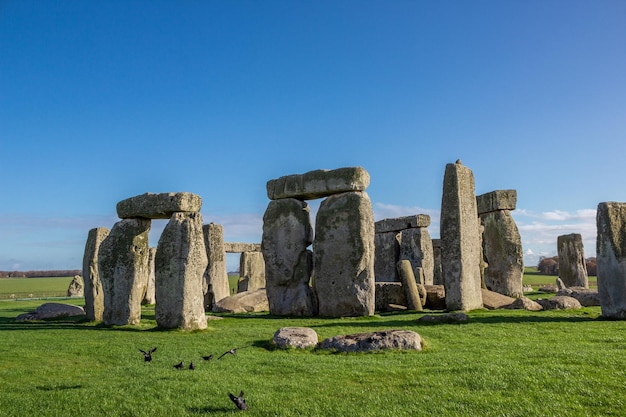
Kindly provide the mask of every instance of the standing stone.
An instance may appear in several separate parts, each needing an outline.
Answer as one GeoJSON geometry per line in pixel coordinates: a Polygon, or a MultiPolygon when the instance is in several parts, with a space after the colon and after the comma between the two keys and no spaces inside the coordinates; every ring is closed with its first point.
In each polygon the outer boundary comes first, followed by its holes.
{"type": "Polygon", "coordinates": [[[588,288],[588,277],[581,234],[571,233],[573,234],[558,236],[557,241],[558,255],[559,275],[566,287],[581,287],[588,288]]]}
{"type": "Polygon", "coordinates": [[[93,321],[101,321],[103,318],[104,304],[104,297],[98,264],[99,252],[102,241],[107,237],[110,232],[108,228],[94,228],[89,231],[84,253],[83,262],[83,276],[85,304],[85,312],[88,320],[93,321]]]}
{"type": "Polygon", "coordinates": [[[322,201],[317,215],[314,247],[315,261],[314,285],[319,301],[319,315],[331,317],[360,316],[373,315],[375,306],[374,287],[374,223],[371,202],[366,192],[350,192],[331,196],[322,201]]]}
{"type": "Polygon", "coordinates": [[[312,252],[306,248],[312,244],[313,235],[308,204],[296,199],[289,198],[270,201],[263,218],[262,252],[265,263],[266,290],[271,314],[279,315],[312,316],[317,315],[317,300],[313,291],[309,284],[313,267],[312,252]]]}
{"type": "Polygon", "coordinates": [[[237,292],[254,291],[258,289],[265,288],[266,284],[265,275],[265,264],[262,252],[251,251],[253,252],[242,252],[240,256],[240,277],[238,281],[238,288],[237,292]]]}
{"type": "Polygon", "coordinates": [[[424,281],[422,284],[429,285],[433,285],[434,277],[434,260],[432,242],[428,230],[424,227],[412,228],[406,229],[400,232],[400,260],[406,259],[410,261],[413,271],[415,277],[419,277],[418,268],[422,269],[424,281]]]}
{"type": "Polygon", "coordinates": [[[375,248],[375,260],[374,264],[375,278],[375,282],[398,282],[399,278],[396,264],[400,257],[400,249],[399,234],[395,231],[390,232],[376,233],[374,238],[375,248]]]}
{"type": "Polygon", "coordinates": [[[155,313],[157,324],[163,328],[179,328],[185,330],[205,329],[207,325],[205,313],[202,286],[204,273],[208,263],[202,224],[202,217],[200,213],[174,213],[163,231],[158,244],[155,261],[156,273],[156,300],[155,313]]]}
{"type": "Polygon", "coordinates": [[[68,297],[83,297],[84,295],[84,286],[82,277],[79,275],[75,275],[73,279],[70,283],[68,287],[67,294],[68,297]]]}
{"type": "Polygon", "coordinates": [[[226,256],[224,240],[223,226],[219,224],[210,223],[203,226],[204,241],[208,260],[208,264],[203,279],[203,284],[204,304],[206,310],[211,310],[216,302],[230,295],[230,290],[226,262],[226,256]]]}
{"type": "Polygon", "coordinates": [[[597,212],[597,280],[602,316],[611,319],[626,319],[626,203],[608,202],[603,202],[598,205],[597,212]]]}
{"type": "Polygon", "coordinates": [[[400,260],[397,264],[397,268],[400,275],[407,299],[407,306],[409,310],[418,311],[422,311],[423,308],[418,288],[411,263],[409,260],[400,260]]]}
{"type": "Polygon", "coordinates": [[[149,273],[147,285],[146,292],[143,299],[142,304],[156,304],[155,287],[155,267],[156,247],[149,248],[149,273]]]}
{"type": "Polygon", "coordinates": [[[108,325],[118,325],[139,324],[141,317],[141,302],[145,293],[149,272],[148,264],[149,260],[149,252],[148,235],[151,225],[151,220],[142,218],[124,219],[116,223],[100,246],[98,261],[98,266],[103,289],[104,301],[103,322],[108,325]]]}
{"type": "Polygon", "coordinates": [[[442,270],[441,261],[441,239],[432,239],[433,255],[434,266],[433,269],[433,285],[444,285],[442,270]]]}
{"type": "Polygon", "coordinates": [[[474,188],[474,176],[470,169],[462,165],[459,159],[456,164],[447,164],[444,176],[440,229],[442,258],[442,270],[444,279],[446,304],[448,310],[461,310],[465,311],[482,308],[481,275],[480,271],[481,251],[478,217],[474,188]]]}

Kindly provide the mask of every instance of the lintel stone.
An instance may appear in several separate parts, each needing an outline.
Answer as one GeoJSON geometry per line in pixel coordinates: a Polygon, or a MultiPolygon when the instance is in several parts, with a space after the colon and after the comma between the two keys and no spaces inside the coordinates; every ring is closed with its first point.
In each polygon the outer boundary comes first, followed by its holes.
{"type": "Polygon", "coordinates": [[[476,198],[477,202],[477,210],[479,215],[490,212],[501,210],[515,210],[517,199],[517,191],[513,189],[508,190],[497,190],[477,196],[476,198]]]}
{"type": "Polygon", "coordinates": [[[229,242],[224,242],[225,252],[230,253],[258,252],[262,251],[261,250],[261,243],[251,243],[229,242]]]}
{"type": "Polygon", "coordinates": [[[431,221],[430,216],[426,214],[416,214],[416,215],[394,218],[385,219],[375,222],[375,233],[397,232],[403,230],[411,228],[421,228],[428,227],[431,221]]]}
{"type": "Polygon", "coordinates": [[[116,207],[118,216],[122,219],[138,217],[152,219],[169,219],[173,213],[180,212],[199,212],[203,201],[199,195],[187,192],[177,192],[175,193],[147,193],[126,199],[119,202],[116,207]]]}
{"type": "Polygon", "coordinates": [[[368,172],[362,167],[347,167],[333,170],[316,170],[305,173],[285,176],[268,181],[266,186],[268,198],[272,200],[291,198],[306,200],[316,199],[326,197],[335,194],[354,191],[364,191],[370,185],[370,177],[368,172]]]}

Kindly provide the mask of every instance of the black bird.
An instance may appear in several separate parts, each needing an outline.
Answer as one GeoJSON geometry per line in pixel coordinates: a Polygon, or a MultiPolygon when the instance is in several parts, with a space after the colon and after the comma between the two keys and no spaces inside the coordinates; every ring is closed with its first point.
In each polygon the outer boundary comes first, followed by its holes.
{"type": "Polygon", "coordinates": [[[182,369],[184,367],[184,363],[181,360],[181,362],[175,365],[174,364],[174,368],[178,369],[182,369]]]}
{"type": "Polygon", "coordinates": [[[228,354],[235,355],[237,351],[240,348],[235,348],[228,350],[218,357],[218,359],[220,359],[226,355],[228,354]]]}
{"type": "Polygon", "coordinates": [[[202,356],[202,359],[206,361],[209,361],[213,359],[213,354],[211,354],[207,356],[202,356]]]}
{"type": "Polygon", "coordinates": [[[190,362],[189,366],[189,370],[195,370],[195,366],[194,362],[190,362]]]}
{"type": "Polygon", "coordinates": [[[238,397],[231,393],[227,394],[231,400],[240,410],[244,411],[248,409],[248,407],[244,398],[243,399],[244,393],[245,392],[241,391],[238,397]]]}
{"type": "Polygon", "coordinates": [[[156,351],[158,349],[155,347],[146,352],[141,349],[138,350],[143,353],[144,357],[144,361],[149,362],[152,360],[152,353],[156,351]]]}

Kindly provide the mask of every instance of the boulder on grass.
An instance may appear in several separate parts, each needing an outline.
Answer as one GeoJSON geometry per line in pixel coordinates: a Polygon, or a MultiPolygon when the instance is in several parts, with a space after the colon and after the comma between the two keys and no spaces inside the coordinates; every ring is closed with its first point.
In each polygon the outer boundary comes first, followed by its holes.
{"type": "Polygon", "coordinates": [[[66,317],[78,316],[85,315],[85,310],[81,307],[67,304],[57,303],[44,303],[35,310],[35,312],[27,313],[17,316],[15,321],[22,321],[41,320],[66,317]]]}
{"type": "Polygon", "coordinates": [[[503,308],[512,309],[522,309],[530,311],[538,311],[543,310],[543,307],[538,303],[526,297],[521,297],[516,299],[510,304],[503,308]]]}
{"type": "Polygon", "coordinates": [[[574,298],[578,300],[582,306],[601,306],[600,301],[599,292],[583,287],[568,287],[558,291],[556,296],[568,296],[574,298]]]}
{"type": "Polygon", "coordinates": [[[269,311],[269,304],[265,288],[264,288],[253,291],[248,291],[235,294],[235,295],[223,298],[217,302],[213,308],[213,312],[239,313],[254,312],[260,312],[269,311]]]}
{"type": "Polygon", "coordinates": [[[579,309],[583,307],[578,300],[572,297],[566,296],[555,296],[548,299],[538,299],[537,302],[542,306],[544,310],[553,310],[557,309],[561,310],[566,309],[579,309]]]}
{"type": "Polygon", "coordinates": [[[318,342],[318,335],[313,329],[306,327],[283,327],[276,331],[273,337],[273,343],[280,348],[297,348],[304,349],[316,346],[318,342]]]}
{"type": "Polygon", "coordinates": [[[329,338],[321,342],[320,346],[322,349],[331,350],[342,352],[364,352],[376,350],[385,350],[389,349],[402,350],[413,350],[422,351],[422,345],[421,338],[418,333],[408,330],[385,330],[369,333],[363,333],[348,335],[342,335],[329,338]]]}
{"type": "Polygon", "coordinates": [[[490,310],[503,308],[509,305],[515,301],[515,298],[511,297],[486,289],[482,288],[482,292],[483,306],[490,310]]]}

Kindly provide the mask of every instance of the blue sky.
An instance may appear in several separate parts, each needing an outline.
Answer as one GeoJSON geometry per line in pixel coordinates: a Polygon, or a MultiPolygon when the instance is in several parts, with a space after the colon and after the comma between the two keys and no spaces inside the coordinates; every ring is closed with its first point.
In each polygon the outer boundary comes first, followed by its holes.
{"type": "MultiPolygon", "coordinates": [[[[421,213],[432,215],[431,236],[438,237],[444,166],[459,158],[474,171],[477,194],[509,188],[518,190],[518,209],[512,212],[522,236],[527,265],[536,264],[538,255],[555,256],[557,235],[581,232],[587,257],[595,254],[595,209],[601,201],[626,201],[626,1],[575,1],[126,1],[0,1],[0,262],[0,270],[80,269],[88,229],[113,226],[117,201],[146,192],[189,191],[203,196],[203,222],[223,223],[226,241],[261,242],[262,216],[268,202],[264,184],[270,179],[317,169],[362,166],[371,174],[370,194],[376,219],[421,213]]],[[[151,239],[155,246],[165,221],[154,222],[151,239]]],[[[236,267],[236,259],[229,257],[229,268],[236,267]]]]}

